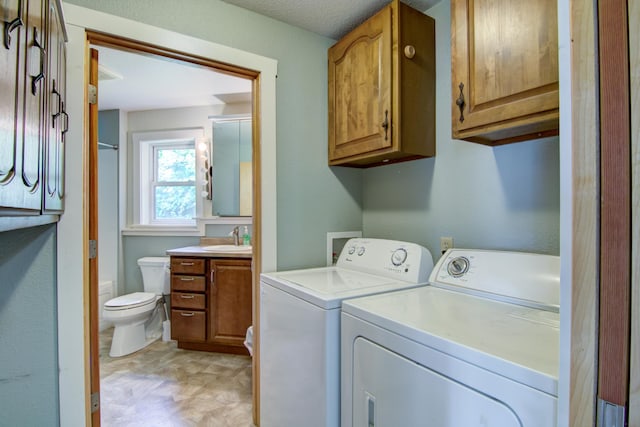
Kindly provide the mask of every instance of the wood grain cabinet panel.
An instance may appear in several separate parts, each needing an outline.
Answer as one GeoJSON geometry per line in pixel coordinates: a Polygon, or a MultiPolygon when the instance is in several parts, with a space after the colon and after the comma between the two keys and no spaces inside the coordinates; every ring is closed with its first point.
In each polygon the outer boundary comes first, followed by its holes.
{"type": "Polygon", "coordinates": [[[211,291],[209,295],[209,341],[219,344],[243,347],[247,329],[252,323],[252,273],[250,260],[226,260],[219,259],[209,261],[212,274],[211,291]]]}
{"type": "MultiPolygon", "coordinates": [[[[68,126],[68,116],[64,110],[66,63],[66,34],[59,0],[0,0],[0,16],[3,30],[0,34],[0,143],[0,216],[17,216],[61,213],[63,209],[64,185],[64,135],[68,126]],[[52,176],[55,181],[53,193],[56,203],[48,202],[51,198],[48,191],[52,176]],[[57,103],[52,102],[50,94],[57,84],[57,103]],[[54,142],[51,136],[51,126],[58,133],[54,142]],[[54,164],[47,160],[53,156],[54,164]],[[59,115],[59,120],[51,118],[59,115]],[[51,149],[52,141],[56,149],[51,149]]],[[[9,226],[5,220],[3,226],[9,226]]],[[[28,226],[30,222],[22,222],[28,226]]]]}
{"type": "Polygon", "coordinates": [[[558,71],[557,0],[537,0],[518,2],[507,0],[451,0],[452,81],[452,137],[490,145],[496,145],[558,134],[559,125],[558,71]]]}
{"type": "Polygon", "coordinates": [[[244,344],[247,329],[252,323],[252,272],[251,259],[185,257],[171,256],[171,339],[178,341],[178,347],[186,349],[244,354],[249,354],[244,344]]]}
{"type": "Polygon", "coordinates": [[[434,23],[433,19],[395,0],[332,46],[328,52],[329,146],[328,150],[329,164],[359,167],[367,167],[435,155],[435,54],[434,23]]]}

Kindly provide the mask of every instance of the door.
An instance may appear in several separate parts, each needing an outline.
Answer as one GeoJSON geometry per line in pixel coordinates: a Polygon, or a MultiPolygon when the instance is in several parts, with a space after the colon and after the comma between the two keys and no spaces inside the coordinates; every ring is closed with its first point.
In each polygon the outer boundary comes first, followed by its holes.
{"type": "MultiPolygon", "coordinates": [[[[98,106],[97,98],[89,101],[89,140],[88,159],[89,183],[88,195],[89,213],[89,301],[90,307],[89,311],[90,339],[90,362],[91,376],[90,380],[91,398],[91,418],[93,427],[100,427],[100,417],[99,394],[100,390],[99,349],[99,328],[98,313],[99,289],[97,245],[98,239],[98,106]]],[[[90,48],[89,85],[96,88],[98,84],[98,51],[90,48]]]]}
{"type": "Polygon", "coordinates": [[[216,260],[210,262],[210,269],[209,340],[221,344],[228,344],[242,346],[245,338],[247,329],[252,323],[252,273],[250,260],[216,260]]]}
{"type": "Polygon", "coordinates": [[[329,161],[390,147],[392,143],[391,126],[391,84],[392,24],[391,7],[388,6],[350,33],[329,49],[328,69],[329,91],[329,161]]]}

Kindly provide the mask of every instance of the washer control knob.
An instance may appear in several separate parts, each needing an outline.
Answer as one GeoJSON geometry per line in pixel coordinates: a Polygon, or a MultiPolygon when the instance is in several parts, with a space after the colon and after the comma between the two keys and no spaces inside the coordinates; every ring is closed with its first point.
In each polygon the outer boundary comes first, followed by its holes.
{"type": "Polygon", "coordinates": [[[456,257],[447,264],[447,270],[450,275],[454,277],[459,277],[466,273],[469,269],[470,264],[468,259],[465,257],[456,257]]]}
{"type": "Polygon", "coordinates": [[[356,247],[355,245],[348,247],[348,253],[349,255],[353,255],[355,253],[356,247]]]}
{"type": "Polygon", "coordinates": [[[391,260],[394,266],[399,266],[403,264],[406,260],[408,255],[406,249],[402,248],[398,248],[400,249],[397,249],[392,253],[391,260]]]}
{"type": "Polygon", "coordinates": [[[363,246],[359,248],[357,254],[358,256],[362,256],[365,252],[365,247],[363,246]]]}

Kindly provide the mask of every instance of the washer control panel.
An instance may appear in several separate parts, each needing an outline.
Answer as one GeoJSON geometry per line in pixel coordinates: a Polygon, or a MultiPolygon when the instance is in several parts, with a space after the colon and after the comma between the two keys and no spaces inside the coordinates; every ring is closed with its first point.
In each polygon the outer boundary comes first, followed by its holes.
{"type": "Polygon", "coordinates": [[[416,283],[426,282],[433,266],[433,258],[427,249],[414,243],[382,239],[355,238],[348,241],[345,245],[335,266],[345,268],[354,269],[400,280],[416,283]]]}

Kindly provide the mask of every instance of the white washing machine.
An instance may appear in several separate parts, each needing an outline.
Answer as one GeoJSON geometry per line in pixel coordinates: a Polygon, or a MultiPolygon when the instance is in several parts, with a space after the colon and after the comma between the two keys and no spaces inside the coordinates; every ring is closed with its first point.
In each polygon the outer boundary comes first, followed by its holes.
{"type": "Polygon", "coordinates": [[[439,260],[429,279],[431,286],[345,301],[342,311],[341,388],[341,427],[403,426],[472,427],[549,427],[556,426],[559,359],[559,258],[554,256],[507,252],[451,249],[439,260]]]}
{"type": "Polygon", "coordinates": [[[411,243],[378,239],[350,239],[341,253],[335,267],[328,267],[261,274],[260,324],[260,426],[265,427],[338,427],[340,420],[340,313],[342,301],[350,298],[424,286],[433,267],[432,255],[424,247],[411,243]]]}

